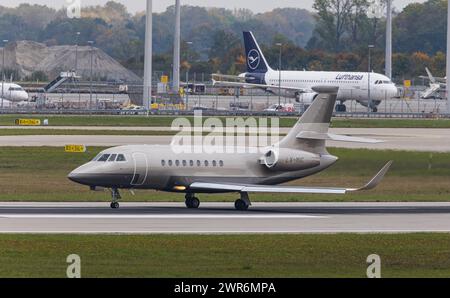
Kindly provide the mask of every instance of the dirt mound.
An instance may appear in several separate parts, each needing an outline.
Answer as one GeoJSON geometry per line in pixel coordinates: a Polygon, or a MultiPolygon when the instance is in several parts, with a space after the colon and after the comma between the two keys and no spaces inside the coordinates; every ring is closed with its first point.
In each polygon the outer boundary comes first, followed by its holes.
{"type": "Polygon", "coordinates": [[[103,51],[97,48],[92,48],[88,46],[79,46],[77,51],[76,46],[52,46],[48,47],[44,44],[30,41],[18,41],[7,45],[5,55],[5,68],[18,69],[20,77],[25,77],[30,75],[36,71],[43,71],[50,78],[56,77],[60,72],[74,70],[76,63],[76,56],[78,56],[77,63],[77,73],[82,76],[82,80],[89,80],[91,69],[91,55],[92,53],[93,75],[94,79],[119,80],[129,82],[138,82],[142,81],[137,75],[125,68],[119,63],[103,51]]]}

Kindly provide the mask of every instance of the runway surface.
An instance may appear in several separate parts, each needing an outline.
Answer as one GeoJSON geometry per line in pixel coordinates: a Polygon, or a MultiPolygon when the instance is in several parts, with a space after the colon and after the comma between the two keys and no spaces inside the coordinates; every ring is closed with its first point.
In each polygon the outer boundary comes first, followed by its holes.
{"type": "Polygon", "coordinates": [[[450,203],[255,203],[248,212],[235,211],[232,203],[202,203],[200,209],[194,210],[185,208],[183,203],[122,203],[119,210],[110,209],[107,203],[0,203],[0,233],[66,233],[89,234],[95,233],[146,234],[223,234],[246,233],[401,233],[424,232],[450,232],[450,203]]]}
{"type": "MultiPolygon", "coordinates": [[[[327,142],[327,146],[331,147],[376,149],[383,150],[385,149],[398,150],[433,152],[450,152],[450,129],[417,129],[399,128],[395,129],[391,128],[386,129],[362,128],[340,128],[338,129],[331,129],[331,133],[379,139],[385,142],[374,144],[335,142],[327,142]]],[[[64,146],[68,144],[82,144],[88,146],[104,146],[108,147],[121,145],[136,144],[147,144],[151,145],[158,144],[162,145],[169,144],[172,140],[173,136],[126,136],[84,135],[86,136],[74,135],[67,136],[61,135],[46,136],[38,135],[32,136],[0,136],[0,146],[64,146]]],[[[279,130],[281,134],[288,132],[289,128],[283,128],[279,130]]],[[[141,130],[146,130],[150,128],[138,128],[141,130]]],[[[116,129],[110,127],[109,130],[116,129]]],[[[157,130],[162,128],[153,128],[157,130]]]]}

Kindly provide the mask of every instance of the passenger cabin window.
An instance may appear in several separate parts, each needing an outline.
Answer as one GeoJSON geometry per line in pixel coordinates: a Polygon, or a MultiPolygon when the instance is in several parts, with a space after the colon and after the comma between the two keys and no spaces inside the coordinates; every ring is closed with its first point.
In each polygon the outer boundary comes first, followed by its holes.
{"type": "Polygon", "coordinates": [[[161,160],[161,165],[164,167],[166,164],[165,160],[161,160]]]}
{"type": "Polygon", "coordinates": [[[173,164],[172,160],[169,160],[168,163],[170,167],[173,165],[173,164]]]}
{"type": "Polygon", "coordinates": [[[224,163],[221,159],[219,162],[219,166],[222,167],[224,166],[224,163]]]}

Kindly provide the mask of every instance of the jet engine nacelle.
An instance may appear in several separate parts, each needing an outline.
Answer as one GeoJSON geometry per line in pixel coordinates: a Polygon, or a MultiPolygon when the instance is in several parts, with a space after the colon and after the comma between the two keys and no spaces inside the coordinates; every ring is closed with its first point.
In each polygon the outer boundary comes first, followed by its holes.
{"type": "Polygon", "coordinates": [[[313,168],[320,165],[320,156],[312,153],[293,149],[279,148],[281,149],[270,149],[264,156],[261,161],[268,169],[275,171],[296,171],[308,169],[313,168]]]}
{"type": "Polygon", "coordinates": [[[296,101],[300,103],[309,104],[311,104],[317,96],[319,94],[315,93],[301,93],[296,97],[296,101]]]}

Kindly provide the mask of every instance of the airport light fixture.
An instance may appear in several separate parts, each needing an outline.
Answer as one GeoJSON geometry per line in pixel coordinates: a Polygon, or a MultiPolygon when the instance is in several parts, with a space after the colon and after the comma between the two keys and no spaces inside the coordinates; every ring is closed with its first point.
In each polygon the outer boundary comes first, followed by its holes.
{"type": "Polygon", "coordinates": [[[3,40],[2,60],[2,83],[1,100],[1,109],[3,109],[4,103],[4,98],[3,100],[4,94],[4,85],[5,73],[4,69],[5,65],[5,52],[6,44],[10,41],[5,39],[6,40],[3,40]]]}
{"type": "Polygon", "coordinates": [[[92,101],[93,93],[92,95],[93,83],[93,49],[94,41],[88,41],[88,43],[90,46],[90,96],[89,109],[93,108],[92,107],[92,101]]]}
{"type": "Polygon", "coordinates": [[[282,57],[282,48],[283,44],[281,43],[276,43],[276,47],[277,45],[279,48],[279,88],[278,92],[279,92],[278,104],[280,107],[281,103],[281,75],[282,57]]]}
{"type": "Polygon", "coordinates": [[[75,72],[77,72],[78,64],[78,49],[79,37],[81,33],[82,32],[76,32],[76,44],[75,61],[75,72]]]}
{"type": "Polygon", "coordinates": [[[370,117],[372,103],[370,86],[371,86],[370,80],[372,68],[371,64],[371,50],[376,47],[373,45],[368,45],[368,117],[370,117]]]}
{"type": "MultiPolygon", "coordinates": [[[[186,75],[186,109],[188,109],[189,99],[189,68],[187,68],[186,75]]],[[[191,41],[187,41],[186,43],[187,47],[186,52],[186,59],[188,63],[189,61],[189,46],[193,45],[193,42],[191,41]]]]}

